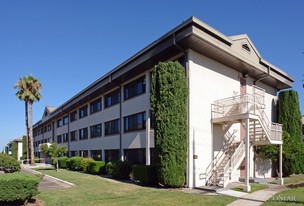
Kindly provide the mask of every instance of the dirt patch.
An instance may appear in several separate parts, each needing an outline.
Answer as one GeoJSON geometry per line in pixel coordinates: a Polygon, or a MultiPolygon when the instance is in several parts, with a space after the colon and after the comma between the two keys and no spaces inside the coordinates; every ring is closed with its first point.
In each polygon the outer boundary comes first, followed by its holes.
{"type": "Polygon", "coordinates": [[[304,182],[299,182],[301,183],[298,183],[286,185],[286,187],[291,188],[304,187],[304,182]]]}
{"type": "Polygon", "coordinates": [[[44,206],[45,204],[42,200],[34,199],[30,199],[30,200],[24,203],[23,201],[19,201],[7,202],[0,202],[0,205],[3,206],[44,206]]]}
{"type": "Polygon", "coordinates": [[[36,199],[32,199],[25,204],[23,205],[26,206],[44,206],[45,204],[42,200],[36,199]]]}

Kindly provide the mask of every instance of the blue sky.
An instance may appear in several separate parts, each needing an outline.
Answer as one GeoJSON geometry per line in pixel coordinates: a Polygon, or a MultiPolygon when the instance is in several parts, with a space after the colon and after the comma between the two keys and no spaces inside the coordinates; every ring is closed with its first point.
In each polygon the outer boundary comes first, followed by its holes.
{"type": "Polygon", "coordinates": [[[43,85],[41,101],[34,104],[33,118],[36,123],[42,116],[45,106],[58,106],[146,46],[191,16],[195,16],[226,35],[248,34],[262,57],[285,71],[295,79],[294,88],[300,94],[301,109],[304,114],[304,97],[302,85],[304,62],[304,1],[300,0],[287,1],[279,0],[234,0],[229,1],[209,0],[202,1],[196,0],[181,1],[177,0],[172,1],[160,0],[149,1],[135,0],[122,1],[113,0],[109,1],[95,0],[54,0],[50,1],[28,0],[0,0],[0,68],[2,72],[0,83],[1,100],[0,105],[1,111],[0,120],[1,124],[0,133],[0,151],[12,139],[25,135],[24,104],[15,97],[16,91],[13,87],[20,77],[31,74],[40,80],[43,85]]]}

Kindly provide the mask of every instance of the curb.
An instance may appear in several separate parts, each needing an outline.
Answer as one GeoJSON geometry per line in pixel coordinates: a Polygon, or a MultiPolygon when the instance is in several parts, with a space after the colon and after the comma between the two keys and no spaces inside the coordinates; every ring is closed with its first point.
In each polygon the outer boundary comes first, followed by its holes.
{"type": "Polygon", "coordinates": [[[32,173],[39,174],[43,175],[51,179],[53,179],[62,183],[70,185],[71,187],[75,187],[76,185],[73,183],[60,179],[49,175],[45,174],[42,173],[37,171],[30,168],[26,168],[26,169],[31,170],[32,173]]]}

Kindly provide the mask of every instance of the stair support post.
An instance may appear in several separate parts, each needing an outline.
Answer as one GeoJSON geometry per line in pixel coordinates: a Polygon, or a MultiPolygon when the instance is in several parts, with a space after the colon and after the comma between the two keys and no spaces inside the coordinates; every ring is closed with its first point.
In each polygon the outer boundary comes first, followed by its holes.
{"type": "Polygon", "coordinates": [[[282,158],[283,160],[282,153],[283,146],[281,143],[279,146],[280,150],[279,148],[280,152],[279,150],[279,172],[278,183],[279,185],[283,185],[284,183],[283,175],[282,172],[283,172],[282,169],[282,158]]]}
{"type": "Polygon", "coordinates": [[[251,187],[249,182],[250,170],[250,141],[249,130],[249,126],[250,122],[248,117],[246,120],[245,118],[245,126],[246,131],[245,148],[245,187],[243,189],[244,191],[249,192],[251,191],[251,187]]]}

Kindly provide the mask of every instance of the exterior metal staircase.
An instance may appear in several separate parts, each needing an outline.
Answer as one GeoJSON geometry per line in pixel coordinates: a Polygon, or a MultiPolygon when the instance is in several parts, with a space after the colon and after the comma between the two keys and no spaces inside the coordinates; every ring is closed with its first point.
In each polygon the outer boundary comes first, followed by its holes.
{"type": "MultiPolygon", "coordinates": [[[[264,98],[264,90],[253,85],[253,93],[251,94],[240,95],[216,101],[212,105],[212,120],[213,124],[230,125],[225,131],[228,136],[222,150],[218,152],[218,153],[206,169],[203,175],[207,185],[214,185],[224,187],[226,187],[234,171],[239,167],[245,156],[245,145],[244,140],[236,143],[234,133],[231,135],[228,131],[232,124],[237,123],[244,124],[244,119],[249,119],[249,130],[250,142],[252,145],[275,144],[282,144],[282,125],[269,121],[269,120],[264,110],[265,109],[264,98]]],[[[246,126],[243,127],[247,130],[246,126]]]]}

